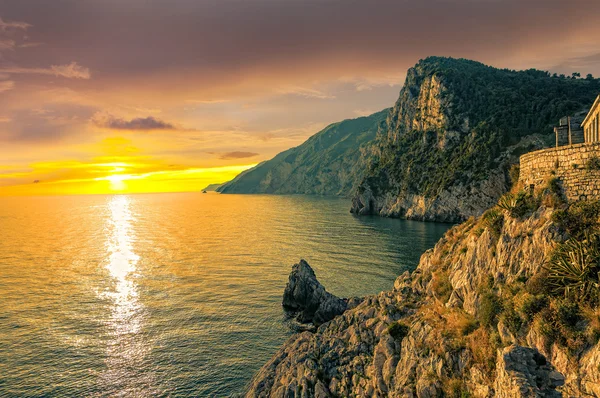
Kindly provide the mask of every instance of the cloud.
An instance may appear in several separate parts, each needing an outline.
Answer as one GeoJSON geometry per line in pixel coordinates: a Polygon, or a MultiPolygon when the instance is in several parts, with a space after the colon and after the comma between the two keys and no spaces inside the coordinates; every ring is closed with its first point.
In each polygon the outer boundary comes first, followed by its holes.
{"type": "Polygon", "coordinates": [[[221,154],[220,159],[224,160],[239,159],[250,158],[258,155],[260,154],[252,152],[236,151],[232,151],[234,152],[229,152],[221,154]]]}
{"type": "Polygon", "coordinates": [[[32,26],[32,25],[29,24],[24,22],[13,21],[7,22],[9,21],[4,21],[1,17],[0,20],[0,31],[7,32],[5,31],[12,30],[26,30],[32,26]]]}
{"type": "Polygon", "coordinates": [[[15,48],[16,44],[17,43],[13,40],[9,39],[0,39],[0,51],[12,50],[15,48]]]}
{"type": "Polygon", "coordinates": [[[44,144],[51,142],[57,142],[69,137],[78,136],[84,141],[90,137],[82,134],[90,117],[94,114],[95,109],[85,105],[84,104],[43,104],[42,106],[13,110],[9,113],[1,116],[6,118],[0,129],[0,142],[23,142],[44,144]]]}
{"type": "Polygon", "coordinates": [[[565,60],[559,64],[554,66],[549,69],[553,71],[570,74],[570,73],[578,71],[589,71],[594,69],[598,70],[598,65],[600,65],[600,53],[595,53],[597,54],[593,54],[581,57],[575,57],[565,60]]]}
{"type": "Polygon", "coordinates": [[[30,74],[51,75],[59,77],[78,79],[91,79],[91,74],[89,69],[81,66],[75,62],[71,62],[70,64],[62,65],[53,65],[49,68],[34,68],[12,67],[8,67],[0,68],[0,73],[13,74],[30,74]]]}
{"type": "Polygon", "coordinates": [[[335,99],[335,96],[316,89],[303,87],[285,87],[278,90],[278,93],[284,95],[296,95],[301,97],[319,99],[335,99]]]}
{"type": "Polygon", "coordinates": [[[158,119],[152,116],[141,118],[135,118],[128,120],[105,114],[97,114],[92,118],[92,122],[99,127],[120,130],[140,130],[144,131],[155,130],[176,130],[177,128],[174,124],[158,119]]]}
{"type": "Polygon", "coordinates": [[[0,81],[0,93],[11,90],[15,87],[15,82],[13,81],[8,80],[6,81],[0,81]]]}

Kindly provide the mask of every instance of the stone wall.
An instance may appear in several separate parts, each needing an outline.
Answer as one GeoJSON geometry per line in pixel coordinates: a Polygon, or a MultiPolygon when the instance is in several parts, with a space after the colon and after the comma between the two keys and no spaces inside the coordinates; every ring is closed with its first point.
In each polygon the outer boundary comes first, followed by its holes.
{"type": "Polygon", "coordinates": [[[565,195],[570,202],[582,199],[600,199],[600,170],[587,168],[591,158],[600,158],[600,143],[588,143],[541,150],[522,155],[520,159],[520,181],[527,187],[533,184],[537,188],[543,187],[550,177],[556,177],[560,179],[565,195]]]}

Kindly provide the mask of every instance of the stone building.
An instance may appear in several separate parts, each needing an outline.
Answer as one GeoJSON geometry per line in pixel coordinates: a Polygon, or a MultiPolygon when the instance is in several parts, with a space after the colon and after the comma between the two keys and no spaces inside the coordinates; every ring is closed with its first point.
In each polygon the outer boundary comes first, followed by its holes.
{"type": "Polygon", "coordinates": [[[584,143],[585,139],[583,129],[581,128],[581,124],[585,116],[585,113],[580,113],[573,116],[562,117],[559,122],[559,126],[555,127],[554,130],[556,138],[556,147],[584,143]]]}
{"type": "Polygon", "coordinates": [[[525,154],[520,157],[520,174],[519,179],[523,186],[532,190],[545,187],[551,179],[557,179],[567,200],[571,202],[581,200],[600,200],[600,97],[596,99],[588,114],[580,113],[573,116],[562,118],[559,126],[555,127],[556,139],[556,148],[549,148],[536,151],[525,154]]]}
{"type": "Polygon", "coordinates": [[[600,142],[600,96],[598,96],[589,112],[583,121],[581,125],[584,131],[585,142],[588,143],[600,142]]]}

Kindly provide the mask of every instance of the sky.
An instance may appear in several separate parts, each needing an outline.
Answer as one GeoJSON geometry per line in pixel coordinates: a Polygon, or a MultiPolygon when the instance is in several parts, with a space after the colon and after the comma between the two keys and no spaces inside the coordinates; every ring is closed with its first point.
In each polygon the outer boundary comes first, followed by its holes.
{"type": "Polygon", "coordinates": [[[516,69],[538,68],[556,73],[600,74],[600,0],[107,0],[0,0],[0,195],[77,194],[89,193],[199,191],[207,184],[227,181],[243,170],[299,144],[330,123],[369,114],[394,105],[408,68],[430,55],[470,58],[498,67],[516,69]]]}

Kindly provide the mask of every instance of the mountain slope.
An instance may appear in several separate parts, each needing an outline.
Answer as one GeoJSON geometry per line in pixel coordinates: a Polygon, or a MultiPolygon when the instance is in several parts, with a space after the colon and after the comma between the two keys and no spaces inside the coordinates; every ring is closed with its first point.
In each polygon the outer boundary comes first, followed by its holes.
{"type": "Polygon", "coordinates": [[[508,169],[522,153],[548,145],[553,141],[552,128],[562,116],[569,115],[590,106],[600,90],[600,82],[596,79],[573,79],[550,75],[546,72],[534,70],[521,71],[501,70],[473,61],[458,59],[431,57],[421,61],[409,70],[398,100],[388,116],[383,133],[379,135],[370,155],[374,159],[353,199],[352,211],[359,214],[373,214],[424,220],[457,222],[480,214],[494,203],[509,187],[508,169]]]}
{"type": "Polygon", "coordinates": [[[332,124],[297,147],[289,149],[243,173],[230,182],[223,185],[218,191],[222,193],[248,193],[293,194],[348,195],[357,187],[362,178],[366,162],[369,157],[366,153],[363,157],[361,153],[373,141],[389,110],[387,109],[372,115],[332,124]]]}

